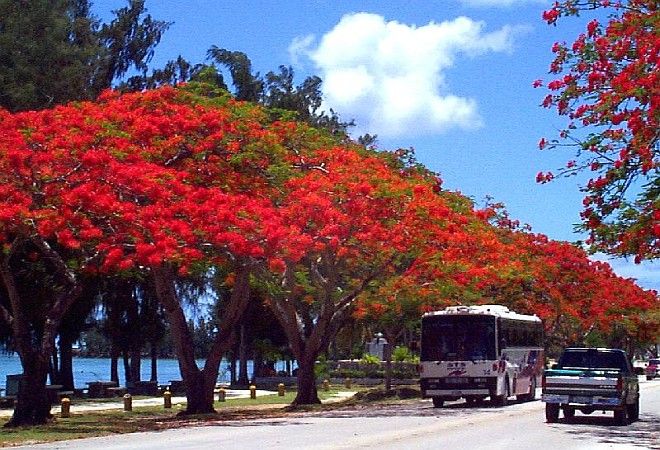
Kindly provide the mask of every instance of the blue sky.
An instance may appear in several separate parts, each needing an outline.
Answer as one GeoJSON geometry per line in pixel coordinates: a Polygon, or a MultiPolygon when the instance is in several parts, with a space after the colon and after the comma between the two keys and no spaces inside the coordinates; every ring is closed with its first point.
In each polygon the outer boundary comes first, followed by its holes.
{"type": "MultiPolygon", "coordinates": [[[[573,225],[578,222],[582,198],[576,178],[559,180],[542,186],[534,182],[537,172],[557,169],[574,156],[570,151],[539,151],[537,145],[540,137],[552,137],[565,123],[555,112],[539,107],[545,91],[531,87],[534,79],[548,79],[547,69],[552,58],[551,47],[556,40],[572,41],[585,27],[588,17],[565,19],[556,28],[541,21],[541,14],[552,2],[548,0],[300,0],[286,1],[146,0],[146,6],[154,18],[174,22],[158,46],[151,65],[156,68],[180,55],[192,62],[205,62],[207,48],[213,46],[246,52],[258,72],[276,71],[279,65],[293,65],[299,83],[308,75],[319,75],[324,81],[325,109],[332,108],[345,120],[356,119],[356,135],[367,132],[379,135],[378,146],[383,149],[414,147],[419,161],[442,176],[446,188],[459,191],[481,203],[487,195],[505,204],[511,216],[554,239],[572,241],[585,237],[573,233],[573,225]]],[[[620,259],[610,263],[623,276],[637,278],[641,286],[660,290],[660,263],[637,265],[620,259]]],[[[106,20],[111,10],[125,6],[126,0],[95,0],[94,13],[106,20]]]]}

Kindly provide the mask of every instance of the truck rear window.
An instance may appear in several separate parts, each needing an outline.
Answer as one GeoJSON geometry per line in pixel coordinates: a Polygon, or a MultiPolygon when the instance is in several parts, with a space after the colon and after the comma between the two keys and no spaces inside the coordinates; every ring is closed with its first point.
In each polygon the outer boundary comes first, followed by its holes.
{"type": "Polygon", "coordinates": [[[561,357],[558,364],[558,368],[578,368],[601,369],[609,369],[626,371],[627,363],[624,355],[619,352],[606,352],[590,351],[566,351],[561,357]]]}

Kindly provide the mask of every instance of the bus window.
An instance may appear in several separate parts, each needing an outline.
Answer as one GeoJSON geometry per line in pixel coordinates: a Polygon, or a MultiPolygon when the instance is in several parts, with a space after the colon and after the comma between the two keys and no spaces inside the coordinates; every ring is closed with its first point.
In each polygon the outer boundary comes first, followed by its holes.
{"type": "Polygon", "coordinates": [[[493,318],[475,317],[430,317],[423,322],[422,329],[422,338],[421,359],[425,361],[439,361],[490,360],[495,359],[495,322],[493,318]]]}

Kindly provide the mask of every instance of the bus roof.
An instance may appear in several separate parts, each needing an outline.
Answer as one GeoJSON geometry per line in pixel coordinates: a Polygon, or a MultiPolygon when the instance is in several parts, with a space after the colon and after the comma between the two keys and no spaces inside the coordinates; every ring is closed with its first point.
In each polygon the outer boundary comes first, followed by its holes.
{"type": "Polygon", "coordinates": [[[510,319],[522,321],[540,322],[541,321],[539,317],[535,315],[525,315],[516,313],[505,306],[501,305],[480,305],[462,306],[452,306],[448,307],[443,310],[429,312],[424,314],[423,317],[436,316],[459,315],[486,315],[510,319]]]}

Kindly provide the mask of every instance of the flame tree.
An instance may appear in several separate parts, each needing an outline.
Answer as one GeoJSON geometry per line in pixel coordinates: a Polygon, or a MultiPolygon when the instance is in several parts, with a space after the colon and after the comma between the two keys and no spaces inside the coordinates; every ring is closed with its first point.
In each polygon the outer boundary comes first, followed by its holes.
{"type": "Polygon", "coordinates": [[[124,96],[109,92],[97,101],[72,104],[38,112],[1,113],[0,153],[2,204],[0,216],[0,239],[3,245],[0,264],[3,285],[10,307],[0,309],[4,321],[9,324],[24,368],[25,379],[9,426],[45,422],[50,414],[44,393],[48,360],[59,324],[80,291],[79,274],[85,272],[103,274],[118,271],[151,275],[172,328],[182,376],[187,386],[188,413],[212,411],[213,389],[221,356],[230,344],[235,324],[247,303],[251,268],[256,261],[267,258],[290,227],[280,221],[269,200],[269,183],[285,176],[271,156],[283,152],[276,123],[271,131],[266,128],[274,121],[264,110],[232,100],[225,92],[199,96],[185,90],[168,88],[124,96]],[[232,288],[215,344],[203,370],[196,367],[190,336],[175,285],[176,277],[204,270],[218,264],[233,275],[232,288]],[[47,259],[58,284],[45,308],[47,312],[39,326],[31,326],[15,273],[16,259],[25,247],[47,259]]]}
{"type": "MultiPolygon", "coordinates": [[[[660,157],[658,140],[660,127],[660,80],[658,71],[660,44],[658,35],[660,16],[657,0],[633,0],[621,1],[599,0],[567,0],[556,2],[552,8],[543,14],[544,20],[553,25],[567,17],[596,12],[610,13],[607,20],[592,19],[572,44],[558,42],[552,47],[555,57],[550,66],[550,72],[555,79],[546,84],[550,92],[543,101],[543,107],[556,108],[559,115],[567,118],[567,124],[556,139],[540,139],[540,148],[565,146],[577,149],[577,157],[569,161],[559,172],[566,176],[589,170],[593,176],[582,189],[585,193],[582,215],[582,228],[590,233],[589,241],[595,249],[618,255],[633,255],[636,262],[657,259],[660,255],[660,157]]],[[[549,172],[537,175],[538,182],[548,182],[555,176],[549,172]]],[[[535,86],[544,85],[539,79],[535,86]]]]}

